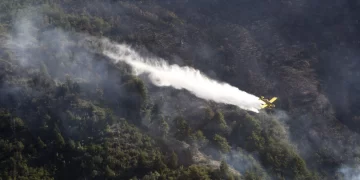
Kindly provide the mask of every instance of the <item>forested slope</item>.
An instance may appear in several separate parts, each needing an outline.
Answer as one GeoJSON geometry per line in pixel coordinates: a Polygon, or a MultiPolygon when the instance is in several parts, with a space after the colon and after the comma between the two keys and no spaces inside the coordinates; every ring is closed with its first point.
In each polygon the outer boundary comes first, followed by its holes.
{"type": "Polygon", "coordinates": [[[229,0],[225,2],[200,0],[190,1],[163,1],[159,0],[125,1],[101,1],[97,0],[79,1],[54,0],[38,1],[14,1],[2,0],[0,4],[0,93],[0,178],[5,179],[351,179],[358,175],[359,140],[358,81],[357,62],[358,5],[352,1],[333,3],[326,1],[243,1],[229,0]],[[170,63],[195,67],[214,79],[226,82],[252,94],[279,97],[275,110],[258,114],[245,111],[236,107],[200,100],[186,91],[152,85],[146,77],[135,77],[131,72],[131,68],[123,63],[114,64],[107,58],[90,47],[85,37],[106,37],[114,41],[127,43],[144,55],[162,57],[170,63]]]}

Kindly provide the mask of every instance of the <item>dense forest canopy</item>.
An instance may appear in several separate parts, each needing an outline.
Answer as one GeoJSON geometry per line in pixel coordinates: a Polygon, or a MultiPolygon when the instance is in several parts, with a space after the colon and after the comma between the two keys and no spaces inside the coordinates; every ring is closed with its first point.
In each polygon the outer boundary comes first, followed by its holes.
{"type": "Polygon", "coordinates": [[[259,0],[247,1],[229,0],[225,1],[209,0],[135,0],[93,0],[81,1],[59,0],[1,0],[0,8],[0,179],[140,179],[144,180],[173,179],[310,179],[355,179],[360,177],[360,112],[359,54],[359,2],[354,0],[338,1],[299,1],[293,0],[279,1],[259,0]],[[242,90],[257,96],[277,96],[276,108],[255,113],[234,106],[201,99],[183,89],[155,86],[146,75],[136,76],[132,67],[123,62],[115,63],[101,52],[100,48],[93,39],[108,38],[114,42],[127,44],[144,57],[165,59],[167,63],[194,67],[215,80],[228,83],[242,90]]]}

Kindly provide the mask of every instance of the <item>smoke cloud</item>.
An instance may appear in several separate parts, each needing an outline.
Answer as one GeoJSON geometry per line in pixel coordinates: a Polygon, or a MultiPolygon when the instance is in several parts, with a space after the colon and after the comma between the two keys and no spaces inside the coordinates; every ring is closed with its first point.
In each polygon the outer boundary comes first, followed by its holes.
{"type": "Polygon", "coordinates": [[[167,64],[163,59],[157,58],[147,58],[142,56],[126,44],[119,44],[113,43],[106,39],[104,39],[102,43],[107,47],[103,49],[103,54],[117,62],[121,61],[126,63],[133,67],[133,70],[136,75],[147,74],[154,85],[159,86],[170,86],[176,89],[186,89],[196,96],[206,100],[211,100],[220,103],[235,105],[240,108],[258,113],[260,108],[263,103],[258,97],[243,91],[226,83],[218,82],[210,78],[203,74],[198,70],[187,66],[181,67],[175,64],[171,65],[167,64]]]}
{"type": "Polygon", "coordinates": [[[345,180],[356,180],[360,179],[360,166],[353,167],[347,166],[343,166],[343,167],[338,170],[338,171],[342,176],[345,180]]]}

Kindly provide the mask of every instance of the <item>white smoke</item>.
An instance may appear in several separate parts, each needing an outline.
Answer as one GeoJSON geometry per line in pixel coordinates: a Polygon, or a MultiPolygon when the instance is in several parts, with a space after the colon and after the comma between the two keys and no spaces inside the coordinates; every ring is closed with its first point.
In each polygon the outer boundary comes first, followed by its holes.
{"type": "Polygon", "coordinates": [[[360,166],[350,167],[352,166],[344,166],[337,171],[339,172],[343,175],[343,179],[346,180],[360,180],[360,166]]]}
{"type": "Polygon", "coordinates": [[[171,86],[177,89],[186,89],[198,97],[207,100],[211,100],[216,102],[235,105],[243,109],[258,113],[261,106],[264,102],[257,97],[253,95],[240,90],[239,89],[228,84],[215,81],[202,74],[200,71],[187,66],[183,67],[176,65],[168,65],[163,59],[157,58],[151,58],[143,57],[129,46],[125,44],[119,44],[113,43],[106,39],[104,39],[102,44],[104,45],[103,51],[102,53],[115,61],[115,63],[122,61],[132,66],[133,70],[136,75],[147,73],[153,84],[157,86],[171,86]]]}

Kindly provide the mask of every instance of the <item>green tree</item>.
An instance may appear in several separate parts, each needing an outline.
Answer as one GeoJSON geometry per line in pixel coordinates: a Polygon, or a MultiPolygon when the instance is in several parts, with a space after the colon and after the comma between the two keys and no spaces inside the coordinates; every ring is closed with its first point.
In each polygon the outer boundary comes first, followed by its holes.
{"type": "Polygon", "coordinates": [[[55,135],[56,144],[61,148],[64,147],[65,143],[65,141],[62,135],[58,132],[56,132],[55,135]]]}
{"type": "Polygon", "coordinates": [[[191,165],[180,177],[179,179],[196,180],[209,180],[211,179],[209,173],[208,169],[205,168],[200,166],[195,165],[191,165]]]}
{"type": "Polygon", "coordinates": [[[46,79],[50,78],[50,74],[48,73],[48,69],[45,63],[43,62],[41,62],[40,67],[40,71],[43,76],[45,76],[46,79]]]}
{"type": "Polygon", "coordinates": [[[110,177],[115,177],[116,175],[116,173],[107,165],[105,168],[105,174],[106,176],[112,178],[110,177]]]}
{"type": "Polygon", "coordinates": [[[22,130],[25,126],[25,124],[23,120],[17,117],[15,118],[14,119],[14,123],[17,129],[22,130]]]}
{"type": "Polygon", "coordinates": [[[176,129],[175,136],[178,140],[182,140],[183,141],[187,139],[190,135],[191,134],[191,130],[188,124],[183,117],[176,117],[175,119],[175,123],[176,129]]]}
{"type": "Polygon", "coordinates": [[[231,174],[228,164],[223,160],[222,159],[219,169],[219,174],[221,178],[222,179],[233,180],[235,179],[233,175],[231,174]]]}
{"type": "Polygon", "coordinates": [[[177,155],[173,150],[170,157],[169,167],[174,169],[178,167],[178,156],[177,155]]]}
{"type": "Polygon", "coordinates": [[[194,132],[191,136],[192,143],[196,144],[197,146],[201,148],[201,147],[205,147],[208,143],[210,141],[206,138],[201,130],[198,130],[198,132],[197,130],[195,134],[194,132]]]}
{"type": "Polygon", "coordinates": [[[38,144],[41,149],[46,147],[46,144],[42,141],[40,137],[38,136],[37,138],[38,144]]]}
{"type": "Polygon", "coordinates": [[[262,180],[263,178],[259,175],[253,171],[246,171],[243,177],[244,179],[245,180],[262,180]]]}
{"type": "Polygon", "coordinates": [[[230,152],[230,148],[231,148],[226,139],[227,138],[222,137],[221,135],[215,134],[214,139],[213,138],[216,147],[221,151],[221,152],[226,153],[230,152]]]}
{"type": "Polygon", "coordinates": [[[161,135],[162,137],[166,137],[168,134],[169,130],[169,126],[165,119],[162,117],[160,123],[160,127],[159,125],[161,135]]]}
{"type": "Polygon", "coordinates": [[[226,121],[225,121],[223,113],[220,111],[216,111],[215,116],[214,114],[213,120],[218,127],[221,132],[225,134],[226,133],[228,133],[228,127],[226,121]]]}
{"type": "Polygon", "coordinates": [[[71,139],[68,140],[68,145],[71,150],[75,150],[76,146],[74,141],[71,139]]]}
{"type": "Polygon", "coordinates": [[[229,168],[227,162],[226,164],[225,160],[221,160],[220,167],[220,173],[225,175],[226,174],[229,172],[229,168]]]}
{"type": "Polygon", "coordinates": [[[157,179],[161,176],[160,175],[157,171],[153,172],[149,173],[151,174],[146,175],[141,179],[143,180],[159,180],[157,179]]]}

